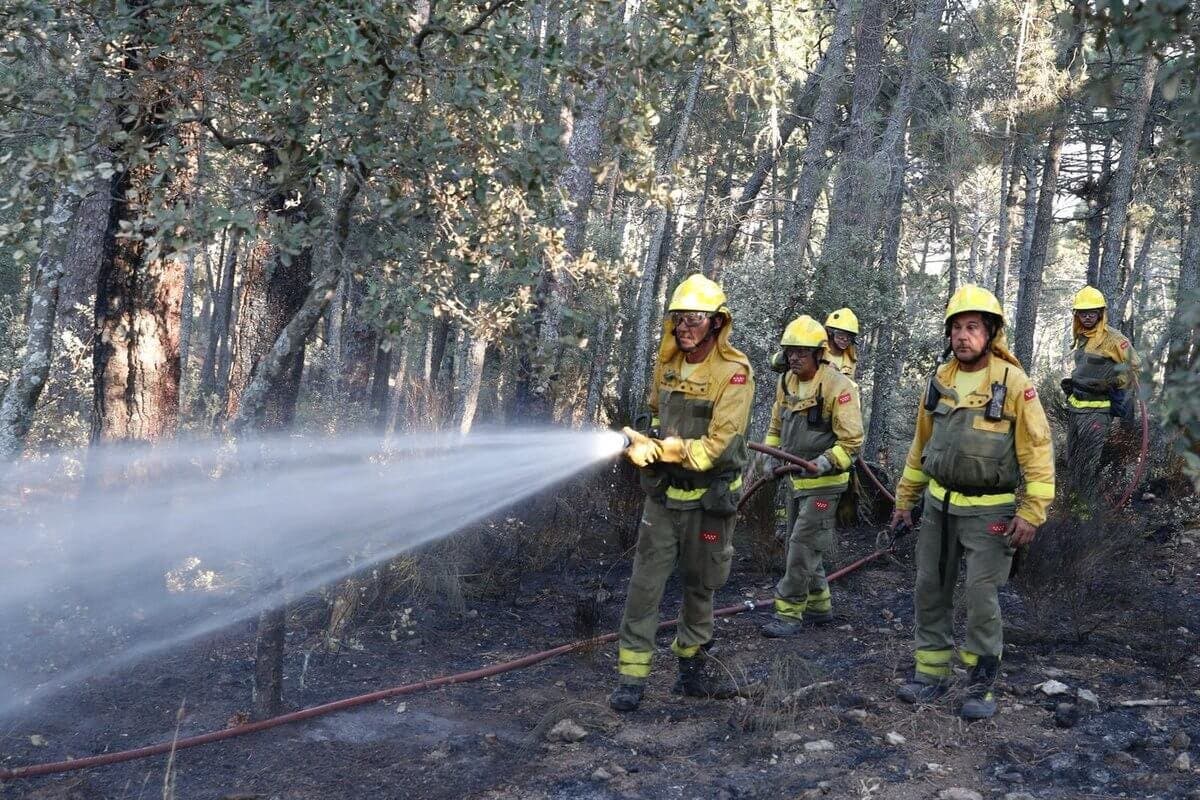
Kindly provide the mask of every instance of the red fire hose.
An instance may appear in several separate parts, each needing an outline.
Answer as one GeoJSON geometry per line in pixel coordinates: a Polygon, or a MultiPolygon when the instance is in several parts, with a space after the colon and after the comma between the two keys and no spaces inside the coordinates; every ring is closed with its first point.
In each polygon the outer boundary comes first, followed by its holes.
{"type": "Polygon", "coordinates": [[[1114,507],[1115,511],[1123,508],[1130,499],[1143,477],[1148,457],[1149,434],[1148,415],[1144,401],[1138,400],[1138,406],[1141,418],[1141,445],[1139,459],[1133,479],[1123,495],[1114,507]]]}
{"type": "MultiPolygon", "coordinates": [[[[593,638],[572,642],[550,649],[474,670],[384,689],[327,703],[255,722],[139,748],[88,757],[0,770],[0,781],[23,779],[126,762],[229,739],[386,699],[436,688],[474,681],[531,666],[561,655],[615,641],[617,633],[607,633],[593,638]]],[[[773,599],[746,602],[713,610],[713,617],[725,617],[748,611],[771,607],[773,599]]],[[[892,548],[884,548],[828,575],[826,581],[833,582],[890,552],[892,548]]],[[[659,630],[675,626],[679,620],[673,619],[659,623],[659,630]]]]}
{"type": "MultiPolygon", "coordinates": [[[[255,722],[139,748],[76,759],[38,764],[10,769],[0,769],[0,781],[10,781],[121,763],[203,745],[257,732],[386,699],[432,689],[479,680],[534,665],[561,655],[615,641],[617,633],[608,633],[593,638],[572,642],[550,649],[474,670],[384,689],[319,705],[255,722]]],[[[788,463],[773,470],[776,476],[799,471],[815,471],[814,465],[773,447],[752,443],[750,448],[772,455],[788,463]]],[[[874,552],[828,575],[827,581],[832,582],[891,552],[893,548],[887,547],[874,552]]],[[[724,617],[748,611],[771,607],[774,599],[747,602],[714,610],[713,617],[724,617]]],[[[771,478],[760,478],[743,494],[742,503],[760,486],[771,478]]],[[[659,630],[675,626],[679,620],[673,619],[660,623],[659,630]]],[[[868,468],[867,473],[880,485],[868,468]]]]}

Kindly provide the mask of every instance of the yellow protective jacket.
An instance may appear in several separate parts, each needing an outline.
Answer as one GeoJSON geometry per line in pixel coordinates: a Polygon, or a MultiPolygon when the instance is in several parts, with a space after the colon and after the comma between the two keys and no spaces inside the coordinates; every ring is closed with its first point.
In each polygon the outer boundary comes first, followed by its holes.
{"type": "Polygon", "coordinates": [[[803,459],[814,460],[823,454],[835,469],[827,475],[812,477],[793,475],[791,481],[796,494],[803,495],[843,491],[849,485],[849,470],[854,458],[863,444],[864,434],[857,388],[853,382],[830,364],[821,363],[810,385],[801,392],[799,377],[790,370],[782,375],[778,383],[765,444],[779,447],[803,459]],[[813,408],[819,406],[820,410],[816,420],[809,416],[813,408]]]}
{"type": "Polygon", "coordinates": [[[1103,309],[1097,325],[1090,331],[1082,327],[1077,318],[1073,320],[1074,347],[1072,351],[1073,367],[1071,377],[1071,391],[1067,398],[1068,405],[1076,412],[1109,412],[1111,408],[1109,391],[1113,389],[1127,390],[1136,388],[1136,373],[1140,359],[1127,337],[1107,324],[1107,309],[1103,309]]]}
{"type": "Polygon", "coordinates": [[[857,363],[858,359],[856,346],[852,344],[839,356],[835,355],[827,347],[826,354],[826,360],[842,374],[853,381],[856,377],[857,363]]]}
{"type": "Polygon", "coordinates": [[[953,389],[960,364],[953,358],[936,371],[934,384],[940,395],[934,411],[927,410],[923,401],[918,410],[915,434],[896,493],[896,509],[911,509],[925,490],[940,507],[949,495],[948,513],[975,516],[995,507],[1017,505],[1016,514],[1035,526],[1043,524],[1054,495],[1054,456],[1050,429],[1035,387],[1005,346],[1002,331],[994,339],[986,376],[980,387],[965,398],[958,398],[953,389]],[[983,412],[990,398],[992,383],[1003,383],[1007,391],[1000,421],[985,420],[983,412]],[[990,468],[993,492],[980,486],[980,478],[985,478],[990,468]],[[1018,504],[1015,490],[1023,478],[1024,490],[1018,504]],[[926,468],[926,455],[936,456],[929,466],[930,475],[926,468]],[[957,483],[970,482],[965,494],[957,483]],[[938,442],[935,454],[930,440],[938,442]]]}
{"type": "Polygon", "coordinates": [[[753,372],[748,357],[730,344],[732,317],[724,311],[725,322],[717,336],[716,345],[703,362],[696,364],[687,378],[683,377],[684,355],[675,342],[671,319],[666,320],[648,400],[653,425],[659,429],[662,438],[677,436],[684,440],[685,459],[682,464],[652,465],[650,471],[665,475],[667,485],[665,489],[668,507],[693,508],[716,476],[729,476],[729,490],[738,490],[741,481],[740,472],[747,460],[745,436],[754,394],[753,372]]]}

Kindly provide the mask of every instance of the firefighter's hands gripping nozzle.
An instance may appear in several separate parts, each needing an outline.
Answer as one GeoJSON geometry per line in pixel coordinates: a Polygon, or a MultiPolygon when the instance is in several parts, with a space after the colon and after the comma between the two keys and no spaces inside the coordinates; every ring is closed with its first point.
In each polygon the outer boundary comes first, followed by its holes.
{"type": "Polygon", "coordinates": [[[621,432],[625,438],[626,444],[623,453],[635,466],[644,467],[656,461],[661,457],[662,449],[658,441],[647,436],[629,427],[624,427],[621,432]]]}

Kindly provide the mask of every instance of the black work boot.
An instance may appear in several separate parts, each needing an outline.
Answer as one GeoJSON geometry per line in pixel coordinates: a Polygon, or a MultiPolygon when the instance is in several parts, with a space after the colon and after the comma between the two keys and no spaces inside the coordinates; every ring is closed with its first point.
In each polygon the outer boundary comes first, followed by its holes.
{"type": "Polygon", "coordinates": [[[709,675],[706,669],[707,658],[701,655],[690,658],[679,658],[679,672],[677,680],[672,689],[673,693],[693,697],[724,699],[736,696],[738,689],[729,681],[709,675]]]}
{"type": "Polygon", "coordinates": [[[933,677],[915,671],[906,682],[900,686],[897,692],[897,696],[901,701],[911,704],[931,703],[946,693],[948,689],[948,682],[939,680],[933,677]]]}
{"type": "Polygon", "coordinates": [[[997,707],[994,697],[994,685],[999,671],[1000,659],[993,656],[981,656],[971,672],[969,685],[967,689],[967,698],[964,702],[959,714],[963,719],[972,720],[989,719],[995,715],[997,707]]]}
{"type": "Polygon", "coordinates": [[[775,615],[772,619],[762,626],[761,631],[766,638],[786,638],[799,635],[803,630],[803,624],[800,618],[775,615]]]}
{"type": "Polygon", "coordinates": [[[810,609],[806,611],[803,618],[806,623],[817,626],[823,626],[832,623],[833,619],[832,611],[814,611],[810,609]]]}
{"type": "Polygon", "coordinates": [[[610,707],[617,711],[626,712],[636,710],[640,704],[643,696],[644,688],[642,684],[620,683],[612,692],[609,699],[610,707]]]}

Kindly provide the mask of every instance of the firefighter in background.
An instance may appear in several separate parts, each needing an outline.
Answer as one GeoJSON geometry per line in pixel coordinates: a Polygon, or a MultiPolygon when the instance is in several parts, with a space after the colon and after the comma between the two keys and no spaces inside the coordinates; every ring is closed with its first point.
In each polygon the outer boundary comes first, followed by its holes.
{"type": "Polygon", "coordinates": [[[682,580],[683,604],[672,650],[678,658],[679,675],[673,691],[691,696],[729,696],[735,690],[725,682],[707,674],[705,650],[713,635],[713,596],[729,575],[733,552],[732,538],[743,465],[747,462],[746,431],[755,389],[749,358],[731,345],[732,319],[722,287],[697,273],[684,280],[673,293],[649,393],[652,436],[624,429],[631,442],[625,454],[640,470],[640,479],[646,498],[619,637],[618,667],[620,682],[610,696],[610,707],[621,712],[638,708],[651,667],[661,599],[667,581],[678,563],[682,580]]]}
{"type": "MultiPolygon", "coordinates": [[[[859,332],[858,318],[850,308],[844,307],[828,314],[824,325],[827,336],[825,358],[834,368],[852,381],[856,381],[856,375],[858,356],[856,345],[856,339],[859,332]]],[[[773,354],[770,363],[771,368],[777,372],[786,372],[789,368],[785,353],[781,350],[773,354]]]]}
{"type": "MultiPolygon", "coordinates": [[[[850,308],[844,307],[828,314],[825,323],[826,342],[823,357],[832,367],[850,380],[854,386],[857,404],[861,407],[861,393],[856,382],[856,373],[858,357],[855,341],[859,331],[858,318],[850,308]]],[[[776,509],[777,537],[781,539],[789,536],[793,522],[788,513],[788,503],[784,500],[784,505],[776,509]]],[[[789,366],[784,350],[781,349],[773,354],[769,363],[773,371],[783,373],[788,372],[789,366]]],[[[761,460],[755,464],[765,468],[767,460],[761,460]]],[[[852,467],[849,483],[854,483],[852,467]]]]}
{"type": "Polygon", "coordinates": [[[1086,285],[1075,296],[1073,306],[1073,368],[1071,374],[1062,380],[1062,388],[1066,396],[1068,409],[1067,462],[1069,489],[1076,499],[1086,504],[1094,502],[1098,482],[1102,448],[1108,438],[1112,417],[1125,417],[1132,408],[1132,395],[1136,388],[1137,355],[1128,338],[1107,324],[1106,301],[1101,291],[1086,285]]]}
{"type": "Polygon", "coordinates": [[[994,296],[982,287],[967,284],[956,291],[945,311],[945,331],[953,357],[935,371],[917,415],[916,431],[897,490],[891,525],[912,524],[911,511],[923,491],[927,494],[916,547],[917,574],[914,592],[915,626],[915,672],[897,693],[901,700],[912,703],[932,701],[946,692],[952,673],[954,594],[961,558],[966,557],[967,638],[959,652],[960,661],[970,670],[970,683],[960,713],[966,719],[990,718],[997,711],[993,690],[1003,650],[998,588],[1007,581],[1016,549],[1032,541],[1054,496],[1054,463],[1050,430],[1035,388],[1005,344],[1003,310],[994,296]],[[1018,505],[1014,491],[1023,483],[1025,492],[1018,505]]]}
{"type": "Polygon", "coordinates": [[[859,325],[857,317],[849,307],[839,309],[829,314],[825,321],[825,327],[828,337],[826,358],[830,364],[850,380],[855,382],[858,357],[856,346],[856,338],[859,332],[859,325]]]}
{"type": "Polygon", "coordinates": [[[761,629],[767,637],[791,637],[801,632],[803,619],[820,625],[832,619],[830,590],[825,576],[824,560],[833,554],[838,497],[850,487],[849,468],[863,441],[863,428],[857,390],[853,382],[825,359],[826,331],[817,321],[805,314],[789,323],[780,341],[790,369],[779,378],[766,443],[816,464],[817,472],[792,477],[788,502],[788,539],[786,569],[775,590],[774,618],[761,629]]]}

